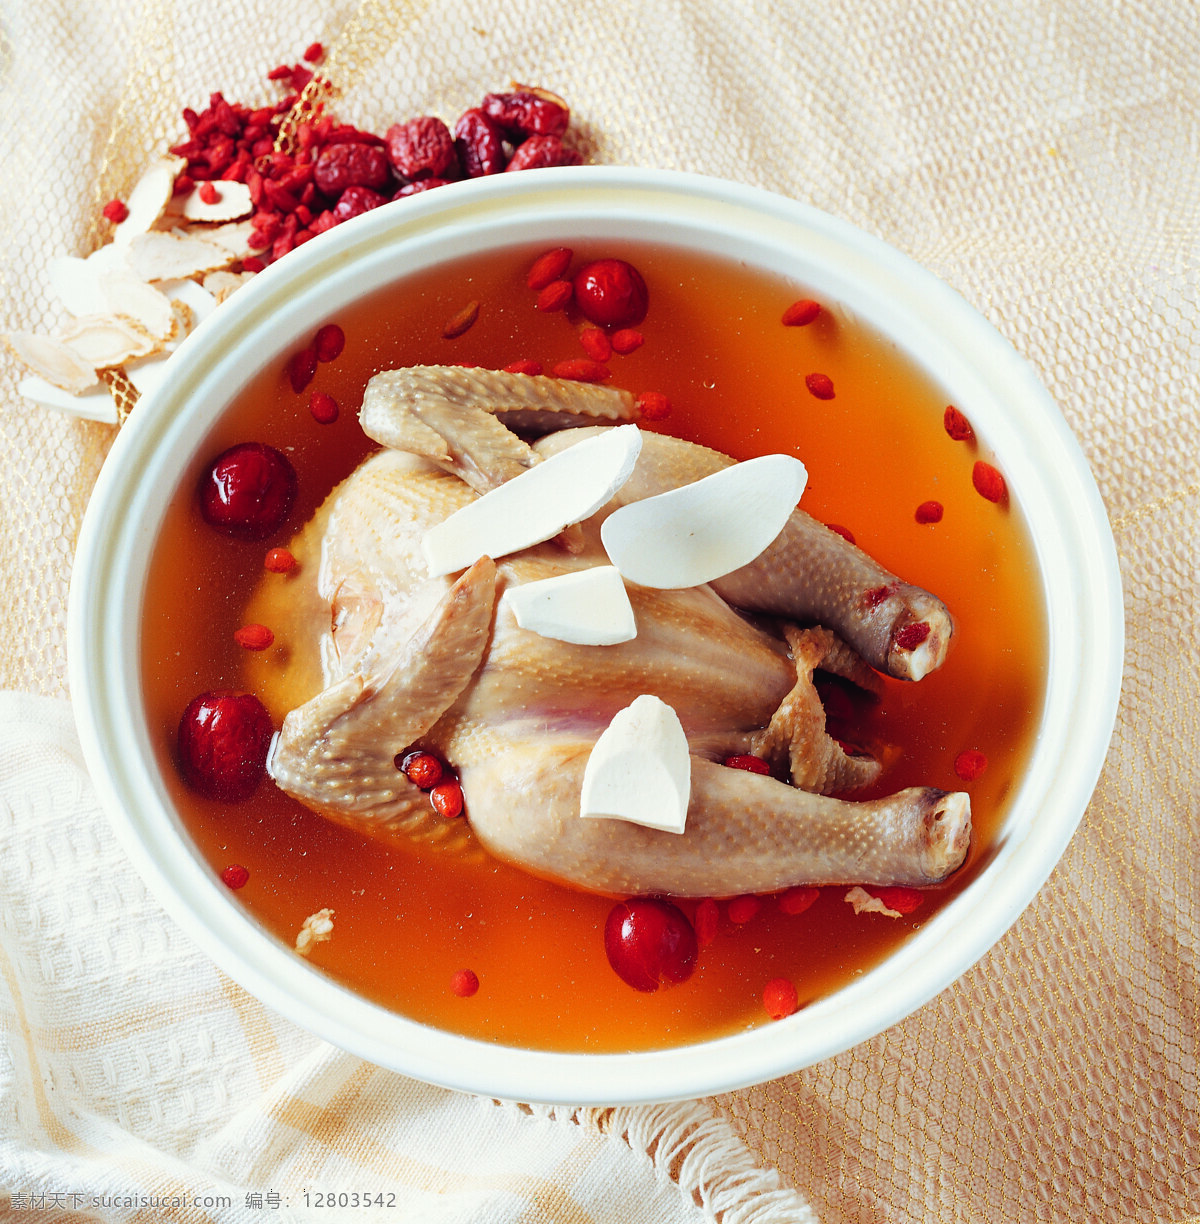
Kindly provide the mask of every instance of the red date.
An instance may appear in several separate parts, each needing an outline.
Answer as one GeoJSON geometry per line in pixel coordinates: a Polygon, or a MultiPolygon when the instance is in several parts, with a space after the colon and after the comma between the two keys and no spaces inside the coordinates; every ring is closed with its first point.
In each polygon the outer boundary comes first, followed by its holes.
{"type": "Polygon", "coordinates": [[[565,100],[547,91],[529,88],[519,88],[515,91],[487,94],[483,100],[481,109],[513,143],[521,143],[525,138],[535,136],[561,136],[569,125],[570,112],[565,100]]]}
{"type": "Polygon", "coordinates": [[[382,149],[372,145],[359,143],[341,143],[327,146],[320,152],[313,169],[313,181],[323,194],[334,197],[351,187],[381,188],[392,180],[387,156],[382,149]]]}
{"type": "Polygon", "coordinates": [[[458,177],[459,170],[454,138],[444,122],[434,116],[421,116],[406,122],[393,125],[386,134],[387,156],[397,174],[408,180],[435,179],[446,180],[458,177]]]}
{"type": "Polygon", "coordinates": [[[506,161],[501,130],[480,108],[472,108],[461,115],[454,126],[453,136],[459,162],[465,177],[474,178],[504,171],[506,161]]]}
{"type": "Polygon", "coordinates": [[[400,199],[427,191],[448,184],[451,180],[431,177],[412,181],[401,186],[396,192],[392,199],[400,199]]]}
{"type": "Polygon", "coordinates": [[[378,207],[388,202],[386,197],[368,188],[359,186],[351,186],[342,193],[332,211],[334,225],[378,207]]]}
{"type": "Polygon", "coordinates": [[[509,161],[506,170],[511,171],[562,166],[580,165],[583,159],[578,152],[564,145],[558,136],[531,136],[518,147],[509,161]]]}

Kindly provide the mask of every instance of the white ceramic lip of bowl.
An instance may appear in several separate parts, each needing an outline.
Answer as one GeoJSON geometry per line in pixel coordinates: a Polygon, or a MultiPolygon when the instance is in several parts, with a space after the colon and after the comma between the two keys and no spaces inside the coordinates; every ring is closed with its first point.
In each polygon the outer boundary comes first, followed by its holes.
{"type": "Polygon", "coordinates": [[[71,583],[68,642],[71,689],[83,751],[101,801],[136,864],[169,912],[223,970],[261,1000],[318,1035],[377,1064],[438,1084],[506,1099],[563,1104],[616,1104],[683,1099],[736,1089],[798,1070],[866,1040],[907,1016],[964,972],[1000,938],[1045,881],[1078,824],[1097,781],[1114,723],[1123,664],[1123,612],[1116,552],[1100,497],[1081,452],[1048,394],[1013,348],[954,291],[889,246],[823,213],[771,193],[689,174],[603,167],[525,172],[453,185],[358,218],[313,241],[255,278],[190,336],[172,359],[175,375],[143,402],[115,441],[84,519],[71,583]],[[284,359],[315,326],[367,289],[442,258],[514,243],[574,244],[626,238],[702,247],[788,276],[854,311],[914,355],[972,421],[984,447],[996,455],[1015,499],[1032,525],[1049,624],[1049,676],[1041,733],[993,857],[978,879],[878,968],[789,1019],[696,1045],[630,1054],[560,1054],[490,1044],[428,1028],[375,1005],[325,977],[260,928],[200,860],[158,778],[140,696],[138,626],[146,568],[170,491],[204,447],[209,428],[247,372],[284,359]]]}

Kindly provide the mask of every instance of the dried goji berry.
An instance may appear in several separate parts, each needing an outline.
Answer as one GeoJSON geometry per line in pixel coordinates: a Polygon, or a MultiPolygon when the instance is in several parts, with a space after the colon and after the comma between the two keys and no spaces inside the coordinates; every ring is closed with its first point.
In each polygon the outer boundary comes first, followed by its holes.
{"type": "Polygon", "coordinates": [[[542,289],[538,295],[536,304],[538,311],[551,312],[565,309],[572,299],[573,293],[573,286],[571,280],[560,279],[551,282],[542,289]]]}
{"type": "Polygon", "coordinates": [[[778,900],[779,909],[784,913],[790,916],[797,916],[807,911],[818,899],[820,892],[819,888],[808,886],[796,886],[781,894],[778,900]]]}
{"type": "Polygon", "coordinates": [[[944,411],[943,422],[946,433],[953,439],[959,441],[973,441],[975,436],[973,429],[968,420],[963,413],[953,406],[948,406],[944,411]]]}
{"type": "Polygon", "coordinates": [[[557,247],[544,252],[535,259],[529,270],[527,277],[527,287],[535,292],[546,288],[551,282],[563,279],[573,257],[572,249],[565,247],[557,247]]]}
{"type": "Polygon", "coordinates": [[[805,326],[813,322],[819,316],[821,308],[818,302],[808,299],[801,299],[791,304],[783,313],[781,321],[786,326],[805,326]]]}
{"type": "Polygon", "coordinates": [[[727,767],[738,769],[762,775],[769,775],[770,767],[766,761],[756,755],[746,754],[734,754],[724,758],[722,764],[727,767]]]}
{"type": "Polygon", "coordinates": [[[245,886],[249,878],[249,870],[241,864],[231,864],[222,870],[220,877],[223,883],[232,890],[237,890],[245,886]]]}
{"type": "Polygon", "coordinates": [[[988,765],[988,759],[985,753],[976,749],[969,749],[957,754],[954,763],[954,771],[959,778],[964,781],[974,781],[984,773],[988,765]]]}
{"type": "Polygon", "coordinates": [[[520,359],[503,367],[504,372],[534,376],[540,376],[543,371],[542,363],[534,360],[520,359]]]}
{"type": "Polygon", "coordinates": [[[829,400],[835,398],[835,388],[832,380],[827,374],[817,372],[808,374],[805,379],[805,383],[808,390],[816,399],[829,400]]]}
{"type": "Polygon", "coordinates": [[[489,175],[503,171],[505,167],[505,155],[502,134],[497,125],[479,108],[473,108],[464,112],[455,123],[452,133],[459,166],[466,178],[473,178],[489,175]]]}
{"type": "Polygon", "coordinates": [[[865,890],[881,901],[888,908],[902,914],[911,914],[923,904],[924,898],[923,894],[914,887],[898,886],[872,887],[865,890]]]}
{"type": "Polygon", "coordinates": [[[321,424],[331,424],[337,420],[339,415],[339,405],[333,396],[324,391],[318,390],[312,393],[309,404],[310,412],[314,419],[321,424]]]}
{"type": "Polygon", "coordinates": [[[581,345],[588,357],[597,362],[606,362],[611,358],[613,349],[610,339],[604,331],[595,327],[590,327],[582,330],[579,337],[581,345]]]}
{"type": "Polygon", "coordinates": [[[457,996],[463,998],[473,997],[478,991],[480,986],[479,978],[473,970],[464,969],[455,972],[451,979],[451,990],[457,996]]]}
{"type": "MultiPolygon", "coordinates": [[[[279,182],[272,180],[265,180],[263,186],[263,193],[269,206],[281,213],[293,212],[299,205],[299,198],[279,182]]],[[[282,224],[275,217],[276,224],[282,224]]],[[[258,223],[260,229],[262,223],[258,223]]]]}
{"type": "Polygon", "coordinates": [[[663,420],[671,414],[671,403],[668,397],[659,391],[642,391],[636,398],[635,403],[643,420],[656,421],[663,420]]]}
{"type": "Polygon", "coordinates": [[[728,904],[727,912],[731,921],[738,925],[742,925],[752,920],[758,913],[761,907],[761,901],[757,896],[750,894],[734,897],[728,904]]]}
{"type": "Polygon", "coordinates": [[[256,623],[251,623],[239,627],[234,633],[234,638],[238,645],[245,649],[257,651],[269,648],[274,643],[274,633],[266,626],[256,623]]]}
{"type": "Polygon", "coordinates": [[[528,138],[516,149],[505,168],[506,172],[540,168],[580,165],[583,158],[579,152],[564,145],[559,136],[547,135],[536,135],[528,138]]]}
{"type": "Polygon", "coordinates": [[[401,769],[409,780],[420,789],[430,792],[443,781],[446,772],[442,761],[432,753],[422,750],[416,750],[403,756],[401,763],[401,769]]]}
{"type": "Polygon", "coordinates": [[[929,500],[918,505],[914,516],[917,523],[924,524],[933,524],[941,521],[944,514],[943,504],[935,500],[929,500]]]}
{"type": "Polygon", "coordinates": [[[298,394],[307,388],[315,375],[318,362],[317,352],[314,346],[310,345],[293,355],[288,364],[288,374],[293,391],[298,394]]]}
{"type": "Polygon", "coordinates": [[[851,530],[844,526],[836,523],[828,523],[824,525],[830,530],[839,535],[845,540],[852,545],[856,544],[856,538],[851,530]]]}
{"type": "Polygon", "coordinates": [[[464,796],[460,785],[457,781],[442,782],[430,791],[430,798],[432,805],[437,813],[445,819],[454,819],[462,813],[464,804],[464,796]]]}
{"type": "Polygon", "coordinates": [[[972,482],[976,491],[987,500],[994,503],[1000,503],[1005,500],[1007,493],[1007,487],[1003,476],[994,466],[983,461],[978,461],[973,465],[972,476],[972,482]]]}
{"type": "Polygon", "coordinates": [[[314,42],[307,47],[304,52],[302,58],[308,62],[315,63],[321,59],[324,53],[323,45],[319,42],[314,42]]]}
{"type": "Polygon", "coordinates": [[[768,1016],[773,1020],[782,1019],[795,1013],[799,1005],[797,987],[788,979],[780,977],[767,981],[763,991],[763,1003],[768,1016]]]}
{"type": "Polygon", "coordinates": [[[611,377],[611,371],[601,363],[583,358],[561,360],[552,367],[552,375],[557,378],[592,383],[603,383],[611,377]]]}
{"type": "MultiPolygon", "coordinates": [[[[290,252],[296,246],[296,237],[299,227],[298,221],[294,214],[289,214],[286,218],[280,233],[271,245],[271,259],[276,260],[290,252]]],[[[350,189],[354,190],[366,190],[364,189],[350,189]]]]}
{"type": "Polygon", "coordinates": [[[527,137],[542,136],[561,136],[568,128],[570,112],[564,100],[556,95],[543,90],[523,88],[514,91],[488,94],[483,99],[480,109],[513,143],[519,143],[527,137]]]}
{"type": "Polygon", "coordinates": [[[459,170],[454,138],[444,121],[436,117],[426,115],[392,125],[385,134],[387,157],[396,173],[403,178],[411,180],[426,178],[451,179],[457,177],[459,170]]]}
{"type": "Polygon", "coordinates": [[[289,573],[297,569],[297,561],[294,555],[288,549],[281,547],[275,547],[267,551],[264,560],[264,568],[270,572],[279,573],[289,573]]]}
{"type": "Polygon", "coordinates": [[[392,181],[388,154],[375,146],[358,143],[340,143],[326,146],[319,154],[313,166],[313,181],[323,194],[334,198],[350,187],[363,187],[377,190],[386,186],[392,181]]]}
{"type": "Polygon", "coordinates": [[[212,181],[203,182],[198,191],[198,196],[202,202],[208,205],[214,205],[219,202],[220,196],[212,181]]]}
{"type": "Polygon", "coordinates": [[[122,200],[114,198],[105,205],[102,211],[105,218],[113,224],[121,224],[128,216],[128,208],[122,200]]]}
{"type": "Polygon", "coordinates": [[[632,328],[623,328],[614,332],[611,338],[612,347],[615,352],[622,355],[628,355],[644,344],[644,335],[639,331],[632,328]]]}
{"type": "Polygon", "coordinates": [[[442,331],[443,338],[451,339],[460,336],[470,329],[477,320],[480,309],[480,301],[472,301],[457,312],[444,324],[442,331]]]}
{"type": "Polygon", "coordinates": [[[319,328],[314,338],[313,347],[319,362],[325,363],[335,360],[343,350],[345,342],[345,335],[343,330],[338,324],[328,323],[319,328]]]}
{"type": "Polygon", "coordinates": [[[719,923],[719,908],[715,900],[711,898],[705,898],[698,903],[693,919],[693,925],[698,946],[702,948],[710,944],[717,935],[719,923]]]}

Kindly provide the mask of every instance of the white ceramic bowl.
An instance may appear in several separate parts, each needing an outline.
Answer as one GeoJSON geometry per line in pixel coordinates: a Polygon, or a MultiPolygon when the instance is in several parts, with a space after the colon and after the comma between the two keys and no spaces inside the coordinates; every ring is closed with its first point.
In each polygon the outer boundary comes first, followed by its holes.
{"type": "Polygon", "coordinates": [[[1115,721],[1123,652],[1122,604],[1114,546],[1098,493],[1077,444],[1029,367],[990,325],[949,288],[896,251],[838,220],[775,195],[695,176],[615,168],[589,167],[501,176],[446,187],[344,224],[265,271],[199,327],[172,358],[173,374],[123,428],[102,471],[80,536],[69,610],[70,682],[84,751],[102,802],[138,866],[170,912],[227,973],[262,1000],[317,1034],[378,1064],[439,1084],[503,1098],[558,1103],[620,1103],[697,1097],[771,1079],[838,1053],[901,1020],[958,977],[997,941],[1033,897],[1063,852],[1092,794],[1115,721]],[[416,270],[446,258],[516,243],[581,241],[585,236],[696,246],[818,286],[916,358],[966,411],[985,447],[994,453],[1032,530],[1048,620],[1049,677],[1033,755],[988,864],[970,885],[877,968],[787,1020],[705,1043],[642,1054],[584,1055],[539,1052],[475,1041],[420,1025],[369,1002],[314,970],[257,925],[230,896],[192,846],[157,770],[140,694],[139,619],[147,566],[167,500],[236,387],[265,362],[281,361],[318,318],[385,283],[397,268],[416,270]]]}

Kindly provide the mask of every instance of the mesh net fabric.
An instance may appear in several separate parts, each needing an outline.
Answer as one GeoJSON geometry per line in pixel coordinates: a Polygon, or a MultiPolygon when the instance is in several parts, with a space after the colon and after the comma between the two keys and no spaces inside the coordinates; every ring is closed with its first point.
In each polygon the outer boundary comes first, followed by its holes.
{"type": "MultiPolygon", "coordinates": [[[[817,205],[885,238],[939,274],[979,307],[1038,369],[1080,440],[1112,517],[1126,585],[1127,674],[1115,738],[1095,800],[1053,878],[1009,934],[953,987],[890,1032],[817,1067],[716,1101],[757,1152],[805,1192],[824,1221],[1181,1220],[1200,1208],[1200,999],[1194,871],[1200,840],[1195,794],[1197,649],[1195,560],[1200,546],[1200,337],[1197,332],[1200,171],[1194,65],[1200,53],[1200,12],[1165,0],[1098,10],[1082,0],[990,6],[958,0],[898,6],[699,2],[535,4],[293,3],[284,22],[263,4],[45,3],[6,5],[0,43],[5,140],[0,148],[0,282],[5,328],[50,328],[60,321],[45,276],[51,255],[88,252],[103,237],[100,206],[129,187],[145,160],[182,135],[181,107],[202,106],[215,88],[241,102],[273,100],[264,73],[322,40],[340,117],[375,129],[425,111],[449,118],[510,78],[541,83],[569,99],[589,160],[693,170],[767,187],[817,205]]],[[[0,686],[54,695],[66,693],[65,610],[74,537],[112,431],[32,408],[15,391],[22,372],[6,357],[0,370],[6,492],[0,502],[5,602],[0,686]]]]}

